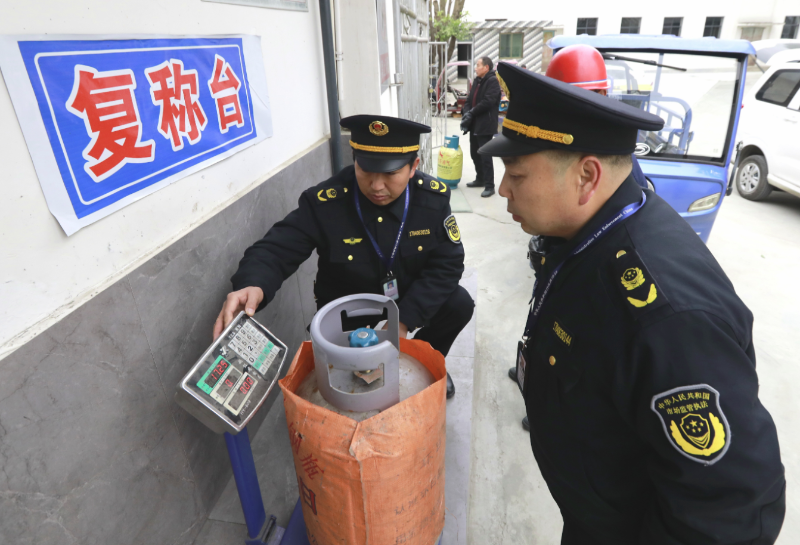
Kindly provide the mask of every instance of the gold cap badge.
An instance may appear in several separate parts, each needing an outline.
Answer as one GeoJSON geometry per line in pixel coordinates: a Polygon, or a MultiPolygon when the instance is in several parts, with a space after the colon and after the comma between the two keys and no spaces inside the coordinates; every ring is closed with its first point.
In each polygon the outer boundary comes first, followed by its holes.
{"type": "Polygon", "coordinates": [[[386,135],[389,131],[388,126],[384,123],[380,121],[374,121],[370,123],[369,128],[370,131],[373,135],[380,136],[386,135]]]}

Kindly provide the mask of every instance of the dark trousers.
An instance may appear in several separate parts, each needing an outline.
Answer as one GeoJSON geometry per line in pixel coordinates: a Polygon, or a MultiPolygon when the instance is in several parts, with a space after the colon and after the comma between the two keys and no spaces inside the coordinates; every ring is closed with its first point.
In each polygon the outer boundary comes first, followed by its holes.
{"type": "Polygon", "coordinates": [[[414,338],[428,342],[436,350],[446,356],[457,336],[470,321],[474,311],[474,302],[466,289],[459,285],[432,318],[429,325],[419,329],[414,338]]]}
{"type": "Polygon", "coordinates": [[[487,155],[482,155],[478,153],[478,149],[483,145],[487,143],[492,139],[492,135],[475,135],[470,132],[470,151],[472,160],[475,166],[477,175],[476,180],[481,181],[487,189],[494,188],[494,174],[492,157],[487,155]]]}

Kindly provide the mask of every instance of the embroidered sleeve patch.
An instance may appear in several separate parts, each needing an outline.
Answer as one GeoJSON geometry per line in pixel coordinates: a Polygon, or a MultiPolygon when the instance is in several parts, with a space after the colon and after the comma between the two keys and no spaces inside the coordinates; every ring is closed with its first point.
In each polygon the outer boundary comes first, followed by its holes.
{"type": "Polygon", "coordinates": [[[651,408],[661,420],[667,439],[680,454],[696,462],[709,466],[721,459],[728,450],[731,438],[729,424],[719,405],[719,392],[705,384],[679,387],[656,395],[652,398],[651,408]]]}
{"type": "Polygon", "coordinates": [[[460,244],[461,242],[461,234],[454,215],[452,214],[445,219],[444,224],[448,237],[453,243],[460,244]]]}

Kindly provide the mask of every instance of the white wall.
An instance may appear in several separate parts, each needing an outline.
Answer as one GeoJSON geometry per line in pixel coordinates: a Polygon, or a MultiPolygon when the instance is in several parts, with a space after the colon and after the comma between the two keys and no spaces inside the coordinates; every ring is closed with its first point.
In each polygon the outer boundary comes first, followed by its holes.
{"type": "Polygon", "coordinates": [[[261,35],[272,114],[273,137],[209,168],[181,180],[141,200],[67,238],[48,210],[4,83],[0,87],[0,164],[4,165],[0,181],[4,199],[0,221],[0,359],[164,247],[184,234],[329,135],[317,0],[310,0],[308,13],[203,2],[199,0],[2,0],[0,34],[190,34],[194,35],[245,34],[261,35]]]}
{"type": "Polygon", "coordinates": [[[675,0],[668,2],[632,2],[628,0],[610,0],[603,2],[592,0],[573,0],[569,2],[541,2],[533,3],[528,0],[507,0],[503,2],[490,2],[486,0],[473,0],[466,5],[472,21],[482,21],[488,18],[505,18],[511,20],[533,20],[552,19],[556,26],[563,26],[564,35],[576,35],[577,18],[598,17],[598,34],[619,34],[622,17],[642,17],[641,34],[661,34],[664,17],[683,17],[682,37],[702,38],[706,16],[724,16],[721,39],[739,39],[741,34],[740,26],[744,23],[779,23],[768,25],[764,38],[779,38],[785,15],[800,15],[800,0],[794,0],[684,0],[675,0]]]}

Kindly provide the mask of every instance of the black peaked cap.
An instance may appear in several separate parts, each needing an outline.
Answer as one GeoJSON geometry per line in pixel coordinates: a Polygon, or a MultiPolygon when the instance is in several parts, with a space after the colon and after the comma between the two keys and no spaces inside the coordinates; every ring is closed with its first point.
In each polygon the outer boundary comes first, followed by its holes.
{"type": "Polygon", "coordinates": [[[608,97],[502,62],[498,65],[498,73],[510,101],[502,131],[479,150],[481,154],[496,156],[514,156],[530,154],[549,149],[556,149],[589,153],[620,155],[633,153],[637,142],[638,130],[656,131],[664,126],[663,118],[608,97]]]}
{"type": "Polygon", "coordinates": [[[431,127],[404,119],[388,116],[367,114],[350,116],[342,119],[339,124],[343,127],[350,130],[351,136],[350,144],[353,149],[359,166],[364,170],[371,172],[392,172],[406,165],[419,150],[420,134],[431,133],[431,127]]]}

